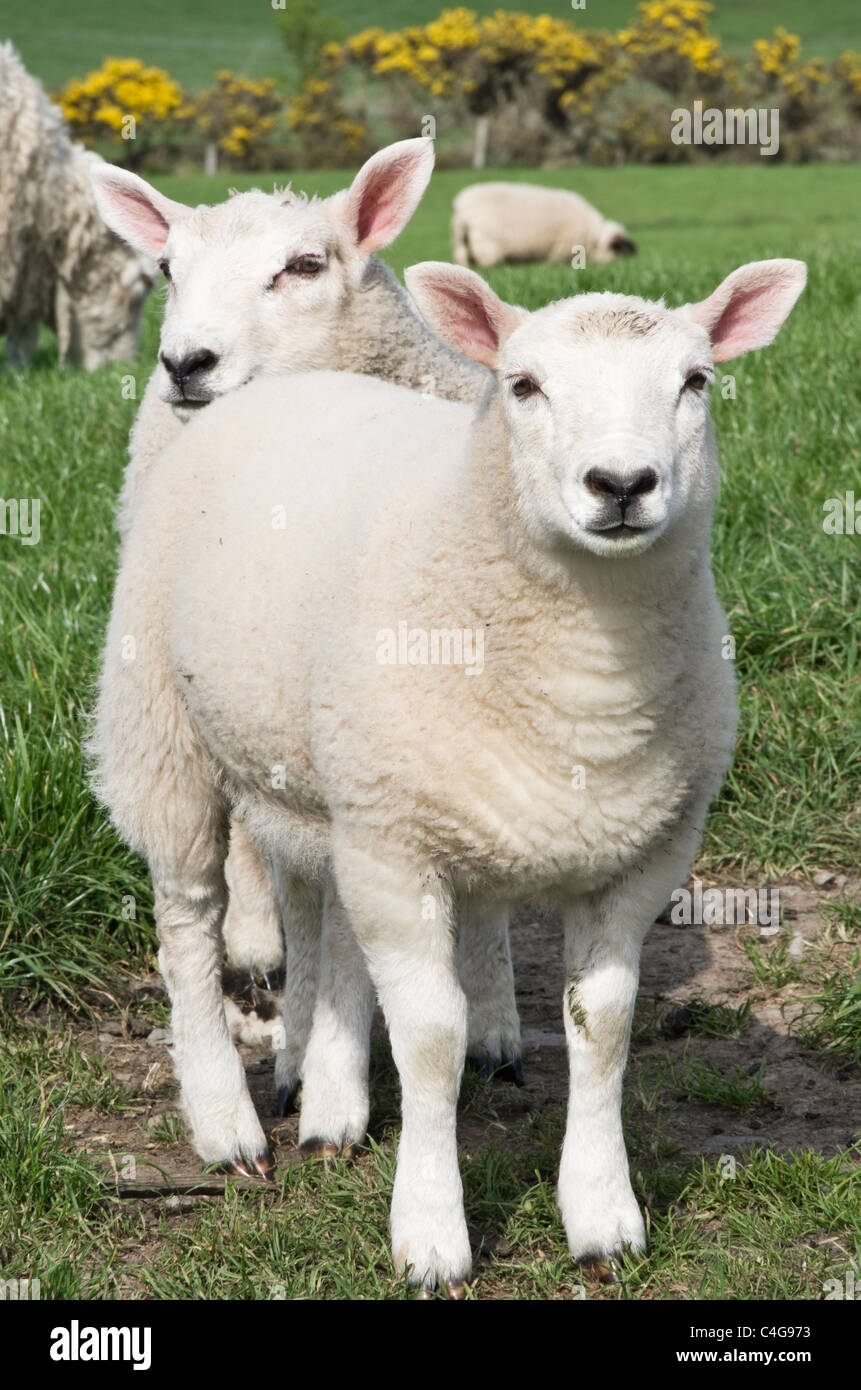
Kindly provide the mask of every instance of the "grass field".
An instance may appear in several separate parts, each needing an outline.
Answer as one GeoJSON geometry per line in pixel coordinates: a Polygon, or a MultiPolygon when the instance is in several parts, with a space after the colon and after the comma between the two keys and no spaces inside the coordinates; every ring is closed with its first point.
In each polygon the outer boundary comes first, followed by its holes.
{"type": "MultiPolygon", "coordinates": [[[[12,38],[30,70],[52,87],[100,66],[105,56],[133,56],[164,67],[192,91],[208,86],[216,70],[225,66],[248,76],[281,75],[284,68],[283,51],[269,2],[241,6],[233,0],[188,0],[180,6],[168,0],[149,0],[144,8],[123,10],[121,24],[112,0],[42,0],[37,7],[26,7],[3,0],[0,4],[0,39],[12,38]]],[[[826,0],[815,6],[803,0],[716,0],[711,26],[730,51],[748,50],[752,39],[768,35],[778,24],[801,36],[808,56],[830,58],[859,45],[859,24],[855,0],[826,0]]],[[[389,29],[428,21],[446,7],[442,0],[373,0],[357,5],[350,0],[326,0],[319,7],[340,21],[349,35],[373,23],[389,29]]],[[[585,10],[573,11],[564,0],[512,0],[510,9],[572,17],[579,25],[616,30],[632,20],[636,0],[588,0],[585,10]]],[[[495,0],[475,0],[467,6],[484,15],[504,6],[495,0]]]]}
{"type": "MultiPolygon", "coordinates": [[[[39,1263],[52,1296],[109,1296],[128,1287],[157,1297],[281,1297],[392,1297],[407,1296],[387,1266],[385,1212],[394,1154],[396,1084],[383,1058],[374,1150],[354,1168],[287,1167],[276,1195],[231,1195],[218,1207],[201,1205],[176,1224],[106,1198],[64,1124],[80,1112],[117,1119],[141,1103],[71,1031],[82,1008],[122,997],[118,980],[154,967],[151,906],[144,868],[121,847],[87,793],[80,749],[110,598],[116,546],[111,517],[136,404],[122,390],[130,369],[140,395],[154,361],[160,308],[152,298],[140,362],[87,375],[57,371],[55,343],[46,333],[28,374],[0,373],[0,496],[41,499],[41,541],[31,547],[0,536],[0,730],[6,767],[0,785],[0,988],[13,991],[0,1058],[0,1272],[10,1276],[39,1263]],[[126,896],[136,899],[136,919],[123,915],[126,896]]],[[[700,867],[721,882],[830,869],[856,872],[861,858],[861,673],[859,667],[861,536],[823,533],[823,502],[861,488],[857,197],[855,169],[824,167],[578,170],[577,188],[629,225],[641,255],[609,268],[510,267],[488,276],[502,296],[530,307],[582,289],[619,289],[679,303],[702,297],[740,262],[783,254],[809,260],[809,288],[774,347],[732,365],[735,398],[713,394],[724,480],[714,540],[715,570],[736,645],[743,717],[735,766],[709,820],[700,867]]],[[[819,1297],[817,1281],[858,1256],[858,1151],[826,1155],[812,1148],[796,1160],[763,1150],[748,1157],[742,1184],[721,1183],[712,1162],[672,1162],[653,1136],[655,1115],[682,1084],[668,1073],[650,1090],[638,1071],[627,1100],[638,1188],[652,1210],[652,1256],[628,1266],[623,1297],[819,1297]],[[841,1253],[809,1242],[810,1231],[830,1233],[841,1253]],[[715,1239],[702,1244],[704,1212],[715,1239]]],[[[573,1282],[552,1197],[562,1110],[530,1120],[528,1140],[515,1149],[498,1139],[476,1145],[465,1167],[469,1218],[510,1251],[487,1285],[500,1297],[565,1297],[573,1282]]],[[[858,915],[846,917],[837,958],[807,981],[824,1001],[808,1043],[822,1059],[836,1037],[838,1061],[857,1079],[861,1034],[855,978],[861,960],[858,915]]],[[[422,258],[446,258],[449,200],[469,176],[442,172],[388,259],[398,269],[422,258]]],[[[680,1087],[699,1104],[756,1108],[761,1099],[748,1081],[714,1090],[701,1066],[680,1087]]],[[[751,989],[778,1000],[799,974],[774,977],[780,957],[752,958],[751,989]]],[[[172,198],[216,201],[229,181],[162,179],[172,198]]],[[[493,1135],[495,1100],[472,1080],[465,1089],[464,1110],[493,1135]]],[[[292,177],[296,186],[329,193],[346,178],[330,174],[292,177]]],[[[153,1024],[165,1021],[162,1005],[143,1014],[153,1024]]]]}

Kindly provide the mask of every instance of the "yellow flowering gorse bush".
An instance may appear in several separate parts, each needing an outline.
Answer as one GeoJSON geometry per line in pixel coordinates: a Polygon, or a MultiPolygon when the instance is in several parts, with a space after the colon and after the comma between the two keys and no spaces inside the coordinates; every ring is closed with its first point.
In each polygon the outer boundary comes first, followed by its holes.
{"type": "MultiPolygon", "coordinates": [[[[774,106],[781,112],[781,157],[805,158],[861,151],[861,54],[847,51],[833,64],[803,56],[799,38],[781,28],[754,43],[749,61],[726,55],[709,28],[715,7],[706,0],[642,0],[629,24],[615,34],[583,27],[568,15],[499,10],[484,17],[463,6],[445,9],[432,21],[391,31],[373,25],[340,42],[322,41],[311,56],[311,74],[285,105],[273,79],[252,81],[223,70],[210,89],[191,100],[167,73],[133,59],[108,59],[100,70],[68,84],[59,97],[66,119],[83,140],[122,143],[129,115],[137,125],[136,139],[126,145],[128,163],[159,142],[164,149],[203,140],[245,168],[285,163],[352,165],[372,147],[362,104],[373,108],[376,127],[388,123],[394,139],[429,114],[451,132],[478,116],[490,121],[492,158],[582,157],[599,162],[708,158],[722,150],[673,145],[668,134],[672,109],[698,100],[720,107],[774,106]]],[[[737,146],[729,157],[754,157],[758,150],[737,146]]],[[[376,128],[374,144],[385,139],[376,128]]]]}
{"type": "Polygon", "coordinates": [[[196,111],[196,126],[207,140],[217,143],[219,149],[247,167],[256,167],[262,160],[267,144],[277,129],[281,101],[277,94],[275,79],[269,78],[254,81],[241,78],[228,69],[216,73],[216,84],[198,97],[196,111]]]}
{"type": "Polygon", "coordinates": [[[483,18],[463,7],[447,10],[426,26],[409,26],[401,31],[387,32],[377,27],[367,29],[347,40],[343,52],[375,77],[404,77],[433,97],[465,100],[471,108],[492,107],[500,96],[510,98],[515,90],[537,76],[559,92],[601,67],[603,55],[598,37],[576,29],[568,21],[545,15],[537,16],[502,10],[483,18]]]}
{"type": "Polygon", "coordinates": [[[312,78],[289,104],[287,110],[287,127],[300,140],[301,162],[310,167],[333,167],[357,162],[367,151],[367,131],[364,124],[352,116],[335,84],[328,78],[312,78]]]}
{"type": "Polygon", "coordinates": [[[134,139],[148,145],[164,124],[186,120],[194,111],[179,85],[162,69],[145,65],[138,59],[107,58],[101,69],[90,73],[82,80],[72,79],[60,93],[59,104],[65,118],[78,136],[86,140],[129,138],[128,118],[132,117],[135,124],[134,139]]]}

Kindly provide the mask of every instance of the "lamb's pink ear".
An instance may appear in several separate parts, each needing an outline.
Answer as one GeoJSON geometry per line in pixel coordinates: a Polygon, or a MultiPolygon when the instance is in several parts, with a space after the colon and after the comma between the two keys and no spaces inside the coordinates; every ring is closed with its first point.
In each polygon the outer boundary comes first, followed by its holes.
{"type": "Polygon", "coordinates": [[[493,369],[497,366],[500,349],[519,323],[528,316],[528,311],[504,303],[476,273],[465,268],[438,262],[426,262],[406,269],[405,280],[409,291],[426,322],[445,342],[467,356],[493,369]]]}
{"type": "Polygon", "coordinates": [[[791,259],[774,259],[744,265],[729,275],[708,299],[686,307],[684,312],[708,330],[715,362],[722,362],[771,343],[791,311],[806,283],[807,268],[804,262],[791,259]]]}
{"type": "Polygon", "coordinates": [[[434,166],[434,149],[431,139],[421,137],[395,143],[379,152],[364,164],[347,193],[345,214],[349,230],[360,253],[367,255],[393,242],[409,221],[428,185],[434,166]]]}
{"type": "Polygon", "coordinates": [[[192,209],[160,194],[145,181],[133,173],[104,162],[91,167],[90,176],[97,207],[102,218],[109,228],[136,249],[156,259],[160,257],[169,233],[171,223],[189,215],[192,209]]]}

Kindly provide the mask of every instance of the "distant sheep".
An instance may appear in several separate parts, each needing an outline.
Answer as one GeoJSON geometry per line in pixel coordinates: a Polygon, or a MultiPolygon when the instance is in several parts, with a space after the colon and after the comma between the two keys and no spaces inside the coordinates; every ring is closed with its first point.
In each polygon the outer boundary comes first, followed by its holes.
{"type": "Polygon", "coordinates": [[[27,73],[11,44],[0,44],[0,332],[7,335],[6,353],[11,364],[25,367],[35,348],[41,323],[57,332],[60,364],[68,362],[93,370],[110,361],[135,357],[144,303],[156,275],[152,262],[124,246],[105,226],[97,210],[90,183],[90,172],[103,161],[70,141],[60,110],[50,103],[41,85],[27,73]]]}
{"type": "Polygon", "coordinates": [[[403,1123],[390,1217],[395,1265],[425,1290],[441,1283],[460,1296],[472,1266],[456,1147],[456,1105],[468,1034],[468,1005],[456,971],[456,939],[518,900],[539,897],[562,907],[567,965],[562,1007],[572,1083],[558,1194],[572,1256],[587,1261],[645,1245],[646,1231],[629,1176],[619,1108],[643,938],[673,889],[687,877],[707,811],[731,758],[736,716],[735,683],[708,554],[719,467],[707,393],[715,364],[770,343],[804,286],[804,265],[780,259],[740,267],[704,301],[673,310],[632,296],[587,293],[531,313],[502,303],[473,272],[437,263],[407,271],[407,283],[429,324],[495,374],[478,407],[429,399],[365,376],[323,373],[255,381],[204,411],[153,466],[124,548],[106,645],[94,742],[101,794],[121,834],[150,861],[162,967],[172,997],[176,1063],[195,1145],[204,1160],[261,1166],[267,1144],[224,1020],[218,974],[227,828],[231,809],[292,882],[323,898],[323,968],[304,1074],[300,1143],[330,1150],[362,1139],[368,1119],[368,1036],[375,989],[384,1010],[402,1089],[403,1123]],[[484,654],[480,674],[431,659],[428,634],[456,629],[484,654]],[[137,634],[137,658],[124,661],[126,634],[137,634]],[[284,528],[272,529],[272,507],[284,504],[284,528]],[[400,621],[411,631],[409,651],[400,652],[400,621]]]}
{"type": "Polygon", "coordinates": [[[607,220],[585,199],[573,192],[529,184],[492,182],[472,185],[462,190],[454,199],[452,226],[453,259],[458,264],[466,266],[472,263],[484,268],[508,261],[570,262],[576,248],[583,247],[587,262],[608,263],[620,256],[635,253],[636,248],[621,224],[607,220]]]}
{"type": "MultiPolygon", "coordinates": [[[[394,144],[368,159],[349,188],[323,200],[287,191],[270,194],[250,190],[213,207],[190,208],[164,197],[139,177],[105,164],[94,173],[94,190],[105,221],[131,244],[159,260],[169,281],[158,364],[145,393],[135,427],[117,520],[123,535],[131,528],[149,471],[164,448],[207,404],[256,378],[326,367],[375,375],[435,397],[474,402],[491,383],[486,369],[444,345],[424,324],[393,272],[372,253],[392,242],[407,224],[428,184],[435,159],[431,140],[413,139],[394,144]]],[[[503,1067],[506,1078],[520,1081],[520,1038],[505,922],[483,923],[461,963],[461,976],[471,998],[470,1056],[482,1071],[503,1067]]],[[[230,894],[223,933],[230,963],[256,980],[275,977],[283,960],[279,915],[268,871],[238,822],[233,823],[226,874],[230,894]]],[[[316,957],[321,903],[287,884],[281,897],[291,948],[284,1005],[285,1039],[275,1062],[281,1109],[289,1108],[296,1091],[315,998],[309,952],[316,957]]],[[[231,1027],[241,1037],[260,1039],[253,1016],[231,1009],[231,1027]]]]}

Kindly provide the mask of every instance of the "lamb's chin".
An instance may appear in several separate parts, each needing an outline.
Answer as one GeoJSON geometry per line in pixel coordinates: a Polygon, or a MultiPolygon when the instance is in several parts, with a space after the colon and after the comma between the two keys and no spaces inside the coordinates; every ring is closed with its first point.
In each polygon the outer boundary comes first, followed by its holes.
{"type": "Polygon", "coordinates": [[[204,408],[211,403],[212,398],[205,400],[182,400],[170,403],[174,413],[181,422],[185,423],[204,408]]]}

